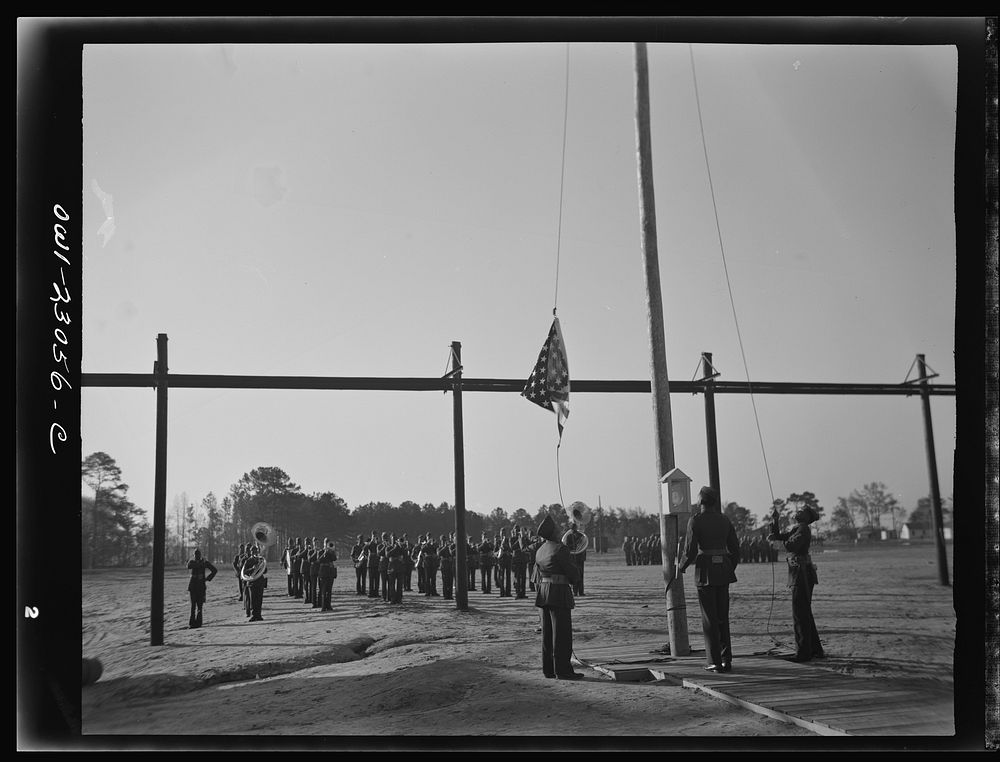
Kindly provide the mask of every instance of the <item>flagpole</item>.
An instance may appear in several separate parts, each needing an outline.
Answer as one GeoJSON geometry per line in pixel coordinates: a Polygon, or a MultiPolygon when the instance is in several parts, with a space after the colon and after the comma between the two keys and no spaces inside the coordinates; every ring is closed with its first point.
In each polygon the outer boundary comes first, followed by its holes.
{"type": "Polygon", "coordinates": [[[682,514],[664,514],[662,478],[675,467],[668,379],[665,351],[665,337],[657,246],[651,150],[647,51],[645,43],[635,43],[637,159],[640,200],[640,220],[651,352],[651,387],[657,450],[657,479],[663,575],[666,586],[666,601],[670,651],[672,656],[686,656],[690,654],[683,579],[676,574],[676,554],[679,537],[678,521],[682,514]]]}
{"type": "Polygon", "coordinates": [[[452,374],[454,442],[455,514],[456,551],[455,564],[455,592],[456,608],[461,611],[468,610],[466,546],[467,542],[465,514],[464,457],[464,435],[463,426],[461,342],[453,341],[451,346],[452,352],[452,374]]]}

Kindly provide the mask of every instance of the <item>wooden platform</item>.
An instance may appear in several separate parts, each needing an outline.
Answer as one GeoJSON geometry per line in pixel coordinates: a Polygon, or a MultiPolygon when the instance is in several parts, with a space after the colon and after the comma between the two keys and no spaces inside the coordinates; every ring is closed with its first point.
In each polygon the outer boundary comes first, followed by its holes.
{"type": "Polygon", "coordinates": [[[780,658],[790,654],[772,653],[764,643],[734,642],[733,672],[724,674],[704,671],[704,651],[696,651],[690,656],[674,657],[667,653],[663,640],[653,643],[619,644],[580,644],[575,650],[575,662],[620,681],[630,682],[664,680],[697,690],[763,715],[806,728],[820,735],[835,736],[950,736],[954,734],[954,695],[949,686],[929,681],[896,681],[887,679],[854,677],[823,668],[823,659],[802,665],[780,658]]]}

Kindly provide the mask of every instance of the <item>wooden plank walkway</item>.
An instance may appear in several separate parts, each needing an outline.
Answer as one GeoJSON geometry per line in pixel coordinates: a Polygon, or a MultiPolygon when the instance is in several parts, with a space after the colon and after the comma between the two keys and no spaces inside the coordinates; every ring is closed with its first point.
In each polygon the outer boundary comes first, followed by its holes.
{"type": "Polygon", "coordinates": [[[882,678],[852,677],[822,667],[823,659],[801,665],[780,658],[788,654],[770,653],[768,647],[760,642],[734,642],[733,672],[723,674],[704,671],[704,650],[685,657],[673,657],[666,653],[663,639],[656,642],[581,644],[575,648],[575,662],[620,681],[664,680],[697,690],[763,715],[800,726],[824,736],[954,736],[954,694],[949,686],[927,680],[896,681],[882,678]]]}

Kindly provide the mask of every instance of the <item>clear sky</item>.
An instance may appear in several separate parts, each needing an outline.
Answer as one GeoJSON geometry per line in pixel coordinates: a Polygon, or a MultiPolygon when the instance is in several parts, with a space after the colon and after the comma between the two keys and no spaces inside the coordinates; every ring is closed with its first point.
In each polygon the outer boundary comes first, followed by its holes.
{"type": "MultiPolygon", "coordinates": [[[[431,377],[445,373],[450,342],[461,341],[466,377],[528,378],[557,306],[573,379],[649,379],[650,359],[637,192],[633,45],[624,43],[569,43],[557,43],[526,44],[86,45],[83,52],[84,372],[149,373],[156,355],[156,335],[167,333],[171,373],[431,377]],[[113,198],[114,233],[98,234],[105,217],[94,183],[113,198]]],[[[945,383],[954,383],[955,245],[953,186],[957,58],[952,46],[649,45],[652,145],[667,362],[671,379],[692,380],[702,351],[712,352],[723,381],[746,381],[730,287],[751,381],[899,383],[919,352],[945,383]],[[720,247],[705,159],[707,147],[725,258],[720,247]],[[692,50],[704,133],[703,143],[692,71],[692,50]]],[[[197,504],[210,490],[220,497],[254,466],[281,466],[305,492],[334,491],[352,507],[371,501],[454,502],[452,396],[436,392],[173,390],[169,398],[167,505],[182,492],[197,504]]],[[[919,397],[755,396],[769,480],[749,396],[720,394],[716,397],[722,494],[761,515],[775,498],[810,489],[827,509],[864,483],[882,480],[908,510],[930,490],[919,397]]],[[[556,418],[516,394],[468,393],[463,396],[467,507],[478,512],[535,508],[561,499],[612,506],[658,510],[652,407],[648,394],[573,394],[556,475],[556,418]]],[[[82,454],[105,450],[120,464],[133,503],[153,512],[155,391],[87,387],[82,390],[82,454]]],[[[676,463],[699,486],[708,482],[703,397],[671,395],[676,463]]],[[[954,397],[931,398],[942,496],[951,496],[955,424],[954,397]]]]}

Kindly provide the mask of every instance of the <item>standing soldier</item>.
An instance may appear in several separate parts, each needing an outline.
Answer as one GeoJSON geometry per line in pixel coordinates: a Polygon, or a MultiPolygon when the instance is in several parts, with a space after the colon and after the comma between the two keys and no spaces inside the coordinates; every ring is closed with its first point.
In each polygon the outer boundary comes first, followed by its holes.
{"type": "Polygon", "coordinates": [[[424,571],[424,595],[430,597],[437,597],[440,595],[436,589],[437,577],[437,572],[439,567],[438,550],[436,545],[430,535],[428,534],[424,543],[421,555],[421,561],[424,571]]]}
{"type": "Polygon", "coordinates": [[[309,561],[310,555],[312,550],[311,545],[311,540],[307,536],[303,541],[298,552],[293,560],[298,562],[298,566],[302,593],[301,597],[305,605],[311,605],[312,599],[312,592],[310,588],[309,561]]]}
{"type": "Polygon", "coordinates": [[[443,598],[449,600],[453,599],[454,570],[455,562],[453,551],[453,546],[449,544],[445,535],[441,535],[441,548],[439,554],[439,562],[442,580],[442,586],[443,598]]]}
{"type": "Polygon", "coordinates": [[[206,583],[211,581],[217,573],[217,568],[207,560],[203,560],[200,549],[195,549],[194,558],[190,560],[187,567],[191,572],[188,588],[191,602],[191,609],[189,621],[189,628],[194,629],[202,626],[203,605],[206,599],[206,583]],[[209,572],[206,577],[206,570],[209,572]]]}
{"type": "Polygon", "coordinates": [[[626,565],[631,567],[631,560],[629,544],[629,537],[625,535],[622,541],[622,549],[624,556],[626,565]]]}
{"type": "Polygon", "coordinates": [[[243,564],[246,558],[246,552],[247,548],[246,544],[239,545],[239,551],[234,557],[232,562],[238,586],[238,600],[242,602],[244,599],[244,585],[240,575],[243,564]]]}
{"type": "Polygon", "coordinates": [[[319,559],[324,551],[324,547],[319,543],[318,538],[314,536],[312,539],[312,551],[309,557],[309,566],[310,584],[312,591],[312,608],[320,608],[322,603],[320,594],[319,575],[320,564],[319,559]]]}
{"type": "Polygon", "coordinates": [[[302,546],[302,542],[301,538],[294,538],[291,542],[289,557],[289,565],[290,569],[292,590],[291,594],[293,598],[299,599],[303,597],[301,568],[301,559],[298,557],[302,546]]]}
{"type": "Polygon", "coordinates": [[[413,547],[408,538],[406,533],[403,533],[400,545],[404,552],[403,591],[412,591],[412,573],[415,565],[412,554],[413,547]]]}
{"type": "Polygon", "coordinates": [[[318,576],[320,592],[321,611],[332,611],[332,588],[333,582],[337,575],[336,563],[337,557],[333,541],[325,537],[323,550],[318,554],[317,559],[319,565],[318,576]]]}
{"type": "Polygon", "coordinates": [[[426,593],[425,578],[425,569],[423,564],[422,555],[424,547],[425,539],[424,535],[418,535],[417,540],[411,553],[411,557],[417,571],[418,583],[418,593],[426,593]]]}
{"type": "Polygon", "coordinates": [[[495,559],[494,557],[493,546],[484,532],[479,548],[481,578],[481,584],[482,592],[486,594],[490,594],[492,589],[491,578],[495,559]]]}
{"type": "Polygon", "coordinates": [[[261,612],[262,608],[263,592],[267,585],[266,568],[266,560],[258,554],[258,549],[256,545],[250,545],[250,554],[245,561],[241,571],[241,577],[246,583],[247,598],[249,609],[249,621],[262,621],[261,612]]]}
{"type": "Polygon", "coordinates": [[[466,554],[468,580],[467,591],[476,592],[476,582],[477,572],[479,568],[479,552],[478,545],[473,542],[471,536],[467,536],[467,550],[466,554]]]}
{"type": "Polygon", "coordinates": [[[527,572],[527,568],[529,557],[526,545],[526,538],[518,532],[512,550],[512,569],[514,580],[514,588],[515,598],[521,599],[526,598],[527,572]]]}
{"type": "Polygon", "coordinates": [[[373,598],[379,597],[378,545],[378,537],[374,530],[371,534],[371,540],[367,543],[365,552],[368,575],[368,597],[373,598]]]}
{"type": "Polygon", "coordinates": [[[356,577],[356,595],[366,595],[366,564],[364,555],[365,551],[364,535],[357,535],[357,541],[351,551],[351,556],[355,571],[356,577]]]}
{"type": "Polygon", "coordinates": [[[383,533],[380,542],[377,547],[379,576],[381,588],[381,597],[384,602],[389,602],[390,598],[390,593],[388,576],[389,558],[388,554],[393,542],[390,537],[389,533],[383,533]]]}
{"type": "Polygon", "coordinates": [[[406,566],[406,550],[403,545],[402,539],[392,543],[387,551],[388,563],[387,579],[389,590],[388,603],[402,603],[406,566]]]}
{"type": "Polygon", "coordinates": [[[506,534],[506,530],[501,528],[497,552],[497,574],[499,593],[499,597],[512,597],[511,588],[512,558],[513,552],[510,541],[506,534]]]}
{"type": "Polygon", "coordinates": [[[553,519],[547,515],[538,528],[538,533],[545,543],[538,549],[533,575],[536,579],[538,590],[536,596],[535,606],[541,609],[542,651],[542,670],[545,677],[572,680],[583,678],[583,674],[575,672],[570,661],[573,650],[572,639],[572,611],[574,600],[571,585],[578,577],[578,570],[570,558],[569,550],[561,542],[553,519]]]}
{"type": "Polygon", "coordinates": [[[288,538],[286,549],[282,552],[281,565],[286,572],[287,584],[287,593],[289,597],[294,597],[293,584],[291,566],[291,557],[293,546],[292,538],[288,538]]]}

